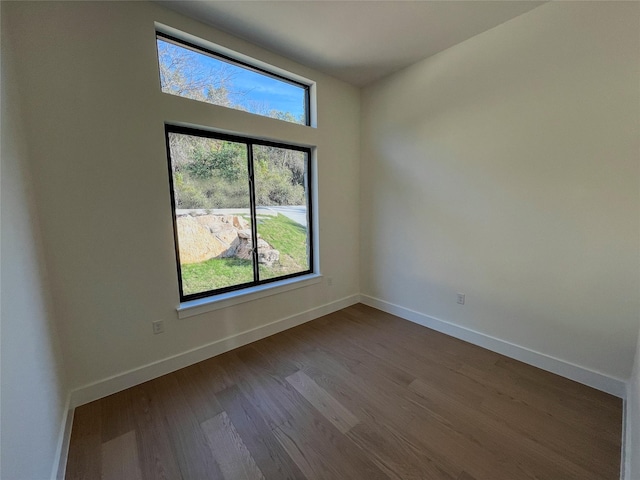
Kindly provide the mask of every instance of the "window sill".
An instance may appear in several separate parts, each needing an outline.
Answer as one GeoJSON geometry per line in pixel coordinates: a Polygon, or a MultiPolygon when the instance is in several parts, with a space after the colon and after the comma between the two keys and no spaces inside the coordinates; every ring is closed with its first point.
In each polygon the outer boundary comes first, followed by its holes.
{"type": "Polygon", "coordinates": [[[182,319],[246,302],[300,288],[319,283],[322,281],[322,275],[314,273],[311,274],[262,285],[205,298],[193,300],[181,303],[177,308],[178,318],[182,319]]]}

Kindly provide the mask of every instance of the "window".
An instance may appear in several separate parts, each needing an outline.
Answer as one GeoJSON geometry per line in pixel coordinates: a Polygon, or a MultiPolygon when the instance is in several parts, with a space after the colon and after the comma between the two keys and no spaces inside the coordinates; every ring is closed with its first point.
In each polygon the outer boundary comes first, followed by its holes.
{"type": "Polygon", "coordinates": [[[163,92],[195,100],[244,111],[281,120],[310,126],[309,97],[309,86],[258,67],[247,64],[188,42],[183,41],[158,31],[156,39],[159,63],[161,86],[163,92]]]}
{"type": "MultiPolygon", "coordinates": [[[[299,146],[298,129],[286,129],[292,136],[287,143],[254,138],[247,132],[216,131],[210,126],[185,127],[170,124],[172,119],[166,119],[165,130],[178,277],[181,303],[293,278],[298,286],[313,280],[314,264],[312,209],[311,149],[299,146]]],[[[311,125],[311,93],[313,82],[162,25],[157,25],[156,42],[161,90],[165,93],[188,99],[230,108],[307,126],[311,125]]],[[[278,282],[279,288],[290,288],[293,282],[278,282]]],[[[219,121],[225,115],[217,115],[216,129],[224,128],[219,121]]],[[[217,299],[226,302],[230,295],[220,295],[217,299]]],[[[260,289],[252,288],[248,291],[261,295],[260,289]]],[[[190,120],[181,117],[181,126],[190,120]]]]}
{"type": "Polygon", "coordinates": [[[311,273],[313,262],[311,226],[310,149],[301,147],[171,125],[165,125],[181,302],[311,273]]]}

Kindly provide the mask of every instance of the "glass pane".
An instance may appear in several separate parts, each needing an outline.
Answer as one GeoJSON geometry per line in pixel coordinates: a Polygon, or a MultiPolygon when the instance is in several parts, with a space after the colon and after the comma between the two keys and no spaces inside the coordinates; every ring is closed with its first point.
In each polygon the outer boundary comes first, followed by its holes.
{"type": "Polygon", "coordinates": [[[190,295],[254,281],[247,156],[246,144],[175,133],[169,133],[169,138],[174,191],[176,223],[183,295],[190,295]]]}
{"type": "Polygon", "coordinates": [[[194,49],[176,43],[162,37],[157,37],[157,45],[162,91],[171,94],[188,98],[299,124],[307,124],[306,100],[307,88],[271,77],[228,62],[194,49]]]}
{"type": "Polygon", "coordinates": [[[306,152],[269,146],[253,145],[253,152],[257,222],[259,278],[263,280],[310,270],[309,248],[308,181],[308,156],[306,152]]]}

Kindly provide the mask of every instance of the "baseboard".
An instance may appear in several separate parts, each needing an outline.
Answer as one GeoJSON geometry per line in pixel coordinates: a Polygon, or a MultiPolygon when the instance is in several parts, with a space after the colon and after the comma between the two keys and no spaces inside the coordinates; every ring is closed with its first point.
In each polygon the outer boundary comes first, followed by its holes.
{"type": "Polygon", "coordinates": [[[621,450],[621,461],[620,476],[620,480],[631,480],[627,478],[630,467],[629,462],[630,459],[627,450],[627,427],[628,429],[627,420],[627,398],[623,398],[622,421],[622,427],[621,450]]]}
{"type": "Polygon", "coordinates": [[[153,379],[239,347],[280,332],[342,309],[359,302],[360,296],[356,294],[326,304],[231,336],[224,338],[203,346],[142,366],[75,389],[71,393],[71,409],[153,379]]]}
{"type": "Polygon", "coordinates": [[[71,394],[69,393],[66,399],[65,406],[56,448],[55,459],[51,475],[51,480],[60,480],[64,479],[66,472],[66,466],[72,426],[73,420],[73,410],[71,407],[71,394]]]}
{"type": "Polygon", "coordinates": [[[440,332],[534,366],[570,379],[621,398],[626,398],[626,382],[620,379],[538,352],[446,321],[370,296],[360,294],[360,301],[364,304],[440,332]]]}

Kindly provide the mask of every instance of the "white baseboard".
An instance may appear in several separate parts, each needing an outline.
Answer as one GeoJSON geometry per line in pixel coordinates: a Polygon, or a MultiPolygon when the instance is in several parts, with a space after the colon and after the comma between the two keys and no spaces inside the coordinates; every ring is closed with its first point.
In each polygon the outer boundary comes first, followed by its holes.
{"type": "Polygon", "coordinates": [[[239,347],[342,309],[359,302],[360,297],[358,294],[343,298],[315,308],[221,339],[211,343],[140,367],[97,381],[75,389],[71,393],[71,409],[153,379],[239,347]]]}
{"type": "Polygon", "coordinates": [[[56,450],[55,459],[51,475],[51,480],[63,480],[66,473],[66,466],[72,426],[73,420],[73,409],[70,407],[71,403],[71,394],[69,393],[66,399],[63,416],[61,423],[56,450]]]}
{"type": "Polygon", "coordinates": [[[578,382],[624,399],[626,395],[626,382],[621,379],[609,376],[533,350],[436,318],[371,296],[360,294],[360,301],[367,305],[437,331],[520,361],[578,382]]]}
{"type": "Polygon", "coordinates": [[[627,427],[628,429],[627,420],[627,398],[623,398],[622,423],[622,428],[621,451],[621,459],[620,480],[632,480],[629,478],[630,463],[629,452],[627,452],[627,427]]]}

